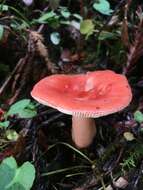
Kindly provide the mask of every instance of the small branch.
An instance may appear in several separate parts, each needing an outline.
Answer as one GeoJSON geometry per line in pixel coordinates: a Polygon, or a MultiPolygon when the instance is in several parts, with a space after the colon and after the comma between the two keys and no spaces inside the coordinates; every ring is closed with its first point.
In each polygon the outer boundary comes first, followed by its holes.
{"type": "Polygon", "coordinates": [[[136,31],[135,32],[134,38],[135,38],[133,43],[130,46],[129,52],[127,56],[127,61],[126,65],[123,69],[123,74],[129,74],[134,67],[138,60],[143,54],[143,34],[142,30],[143,24],[143,20],[141,20],[136,31]]]}
{"type": "Polygon", "coordinates": [[[24,64],[24,61],[23,63],[24,59],[22,58],[21,58],[16,66],[10,75],[3,84],[0,88],[0,96],[2,96],[2,95],[7,87],[8,87],[9,84],[16,73],[19,67],[22,66],[23,68],[24,64]]]}

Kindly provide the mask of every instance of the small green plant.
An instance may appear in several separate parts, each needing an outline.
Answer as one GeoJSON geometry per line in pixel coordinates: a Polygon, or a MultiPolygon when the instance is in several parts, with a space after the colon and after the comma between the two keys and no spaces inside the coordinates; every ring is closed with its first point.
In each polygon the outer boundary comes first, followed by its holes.
{"type": "Polygon", "coordinates": [[[35,114],[37,114],[35,105],[32,103],[30,99],[25,99],[21,100],[13,104],[5,115],[6,117],[9,116],[18,114],[20,116],[18,117],[25,118],[31,118],[35,116],[37,115],[35,114]]]}
{"type": "Polygon", "coordinates": [[[79,24],[82,19],[82,17],[78,14],[73,14],[69,11],[67,7],[62,7],[60,6],[56,11],[52,10],[48,10],[48,11],[41,14],[39,18],[34,20],[34,18],[32,22],[34,24],[40,23],[41,24],[47,24],[53,28],[55,29],[59,27],[59,26],[64,24],[65,25],[69,25],[71,24],[73,20],[77,20],[78,23],[79,21],[79,24]]]}
{"type": "MultiPolygon", "coordinates": [[[[13,6],[10,6],[6,4],[2,3],[0,5],[0,13],[4,13],[4,15],[7,11],[8,12],[12,13],[13,17],[13,18],[10,22],[10,26],[13,30],[18,31],[22,31],[20,30],[25,29],[30,28],[30,27],[32,23],[25,17],[24,13],[23,13],[17,9],[13,6]]],[[[1,24],[1,33],[0,31],[1,34],[3,29],[2,28],[3,27],[1,24]]]]}
{"type": "Polygon", "coordinates": [[[65,26],[68,25],[74,26],[75,28],[79,30],[80,28],[80,22],[82,21],[82,17],[78,14],[73,14],[69,11],[67,7],[65,7],[59,6],[56,11],[54,10],[49,10],[46,12],[42,13],[38,19],[33,19],[33,21],[31,22],[33,25],[40,24],[48,24],[52,29],[53,27],[53,31],[50,35],[50,39],[51,41],[54,45],[58,45],[59,44],[61,39],[60,38],[60,33],[59,33],[56,31],[60,26],[65,25],[65,26]]]}
{"type": "Polygon", "coordinates": [[[136,167],[137,163],[137,160],[139,160],[139,158],[143,156],[143,145],[141,144],[136,144],[133,149],[134,150],[129,150],[129,156],[126,158],[122,160],[124,161],[120,164],[122,168],[121,167],[122,171],[130,170],[132,168],[136,167]]]}
{"type": "Polygon", "coordinates": [[[88,36],[92,35],[94,31],[94,25],[92,20],[90,19],[85,19],[87,20],[83,20],[80,25],[80,30],[81,34],[87,35],[86,36],[87,39],[88,37],[88,36]]]}
{"type": "Polygon", "coordinates": [[[18,167],[16,160],[15,161],[14,157],[7,157],[9,158],[4,159],[0,165],[0,189],[3,190],[30,190],[33,184],[35,177],[35,169],[33,165],[29,162],[28,161],[24,163],[23,164],[22,166],[18,167]]]}
{"type": "Polygon", "coordinates": [[[123,163],[119,164],[122,166],[122,170],[128,169],[128,170],[132,168],[132,167],[136,167],[136,164],[135,160],[137,155],[134,153],[135,154],[130,154],[128,158],[123,160],[123,163]]]}
{"type": "Polygon", "coordinates": [[[10,124],[9,120],[8,119],[9,116],[17,115],[18,117],[28,119],[28,118],[32,118],[37,115],[36,106],[35,107],[34,103],[32,103],[30,99],[24,99],[22,100],[21,100],[15,103],[11,106],[10,107],[8,111],[4,113],[3,117],[4,117],[3,121],[0,122],[0,127],[2,127],[7,128],[10,124]]]}

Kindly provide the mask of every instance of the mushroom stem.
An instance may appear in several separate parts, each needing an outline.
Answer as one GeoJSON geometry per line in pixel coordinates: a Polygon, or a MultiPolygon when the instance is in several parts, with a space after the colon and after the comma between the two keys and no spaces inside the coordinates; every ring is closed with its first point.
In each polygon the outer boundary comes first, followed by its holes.
{"type": "Polygon", "coordinates": [[[89,146],[91,144],[96,133],[96,127],[95,122],[93,118],[85,118],[77,117],[73,116],[72,121],[72,138],[75,144],[78,148],[85,148],[89,146]]]}

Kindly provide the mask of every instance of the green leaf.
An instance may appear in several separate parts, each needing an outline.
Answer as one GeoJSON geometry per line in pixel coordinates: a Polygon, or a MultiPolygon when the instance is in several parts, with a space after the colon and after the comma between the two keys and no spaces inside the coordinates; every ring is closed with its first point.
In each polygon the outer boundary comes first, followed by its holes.
{"type": "Polygon", "coordinates": [[[4,29],[3,25],[0,24],[0,40],[2,40],[4,33],[4,29]]]}
{"type": "Polygon", "coordinates": [[[75,29],[80,30],[80,22],[76,21],[77,20],[72,20],[70,23],[70,25],[74,27],[75,29]]]}
{"type": "Polygon", "coordinates": [[[21,100],[17,102],[12,105],[7,113],[7,115],[12,115],[20,113],[18,112],[20,111],[27,107],[30,103],[30,100],[28,99],[25,99],[21,100]]]}
{"type": "Polygon", "coordinates": [[[6,131],[6,136],[8,140],[15,141],[17,140],[19,136],[17,132],[14,130],[10,129],[6,131]]]}
{"type": "Polygon", "coordinates": [[[24,99],[22,100],[21,100],[12,105],[9,110],[5,115],[5,118],[7,118],[7,116],[15,115],[16,114],[20,116],[18,117],[25,118],[31,118],[37,115],[36,107],[35,106],[30,100],[31,99],[24,99]]]}
{"type": "Polygon", "coordinates": [[[71,14],[67,9],[62,9],[61,11],[61,15],[65,18],[69,18],[71,14]]]}
{"type": "Polygon", "coordinates": [[[116,38],[115,34],[111,33],[112,32],[102,31],[100,34],[98,39],[101,40],[111,39],[115,39],[116,38]]]}
{"type": "Polygon", "coordinates": [[[53,44],[58,45],[60,42],[60,34],[58,32],[54,32],[50,34],[50,40],[51,40],[53,44]]]}
{"type": "Polygon", "coordinates": [[[70,21],[68,20],[60,20],[60,24],[69,25],[70,25],[70,21]]]}
{"type": "Polygon", "coordinates": [[[87,35],[91,35],[94,31],[94,25],[91,19],[85,19],[87,20],[83,20],[80,25],[80,30],[81,34],[87,35]]]}
{"type": "Polygon", "coordinates": [[[25,162],[22,166],[17,169],[16,172],[15,176],[11,183],[10,185],[9,183],[9,187],[15,185],[13,184],[18,184],[23,187],[24,187],[25,190],[30,190],[30,188],[31,188],[35,178],[35,169],[33,165],[29,162],[25,162]]]}
{"type": "Polygon", "coordinates": [[[27,105],[28,109],[35,110],[36,106],[37,105],[32,102],[30,102],[28,106],[27,105]]]}
{"type": "Polygon", "coordinates": [[[14,158],[12,157],[8,157],[10,158],[6,158],[5,161],[4,159],[0,165],[0,189],[2,190],[6,190],[7,183],[8,185],[13,179],[15,175],[17,167],[17,164],[14,158]]]}
{"type": "Polygon", "coordinates": [[[11,156],[12,157],[9,157],[3,160],[0,166],[2,166],[4,164],[11,168],[12,169],[16,170],[17,168],[17,164],[15,159],[11,156]]]}
{"type": "Polygon", "coordinates": [[[137,111],[134,113],[134,117],[135,121],[140,122],[138,123],[142,123],[143,121],[143,113],[139,111],[137,111]]]}
{"type": "Polygon", "coordinates": [[[4,122],[0,122],[0,127],[8,128],[7,127],[9,126],[10,122],[8,121],[2,121],[4,122]]]}
{"type": "Polygon", "coordinates": [[[20,184],[17,183],[13,184],[10,188],[6,188],[6,190],[25,190],[25,188],[20,184]]]}
{"type": "Polygon", "coordinates": [[[22,110],[20,110],[18,114],[20,117],[21,118],[25,118],[26,119],[34,117],[37,115],[37,111],[36,110],[24,109],[22,110]]]}
{"type": "Polygon", "coordinates": [[[39,24],[40,23],[46,23],[48,19],[54,18],[56,15],[57,14],[53,11],[49,11],[51,12],[45,13],[38,19],[39,24]]]}
{"type": "Polygon", "coordinates": [[[71,15],[73,16],[79,20],[82,21],[83,19],[81,15],[74,13],[76,14],[71,15]]]}
{"type": "Polygon", "coordinates": [[[98,2],[96,2],[93,4],[93,8],[97,11],[104,15],[110,15],[113,11],[114,10],[110,9],[110,5],[108,1],[106,0],[98,0],[98,2]]]}
{"type": "Polygon", "coordinates": [[[0,4],[0,12],[3,11],[8,11],[9,8],[8,5],[0,4]]]}
{"type": "Polygon", "coordinates": [[[3,74],[3,76],[9,72],[10,71],[10,67],[8,65],[1,63],[0,64],[0,72],[2,76],[3,74]]]}
{"type": "Polygon", "coordinates": [[[9,157],[9,158],[4,159],[2,163],[0,165],[0,189],[3,190],[30,190],[33,184],[35,177],[35,169],[33,165],[29,162],[25,162],[22,166],[18,168],[17,164],[14,158],[13,157],[9,157]]]}

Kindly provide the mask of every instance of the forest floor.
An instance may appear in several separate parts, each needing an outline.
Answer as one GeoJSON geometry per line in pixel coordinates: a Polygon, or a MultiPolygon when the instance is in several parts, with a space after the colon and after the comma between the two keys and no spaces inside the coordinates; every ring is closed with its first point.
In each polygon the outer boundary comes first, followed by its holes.
{"type": "MultiPolygon", "coordinates": [[[[28,161],[34,166],[36,173],[34,181],[31,189],[36,190],[110,190],[118,189],[133,190],[143,190],[143,112],[143,65],[142,61],[143,51],[143,4],[141,1],[135,2],[131,0],[112,1],[102,0],[96,1],[92,0],[86,1],[62,0],[28,1],[25,0],[17,1],[4,0],[0,2],[0,122],[0,158],[1,164],[7,158],[11,156],[16,159],[19,166],[28,161]],[[78,149],[72,141],[71,134],[71,116],[62,113],[50,107],[42,105],[33,100],[30,93],[34,85],[42,78],[54,74],[74,74],[85,73],[88,71],[104,70],[109,69],[126,76],[132,89],[133,97],[132,101],[128,107],[121,111],[108,116],[96,118],[97,134],[92,143],[88,148],[82,149],[78,149]]],[[[14,190],[28,190],[28,187],[16,188],[13,187],[14,190]]],[[[1,165],[0,167],[0,179],[3,175],[1,165]]],[[[1,188],[1,181],[0,184],[0,190],[7,190],[1,188]]]]}

